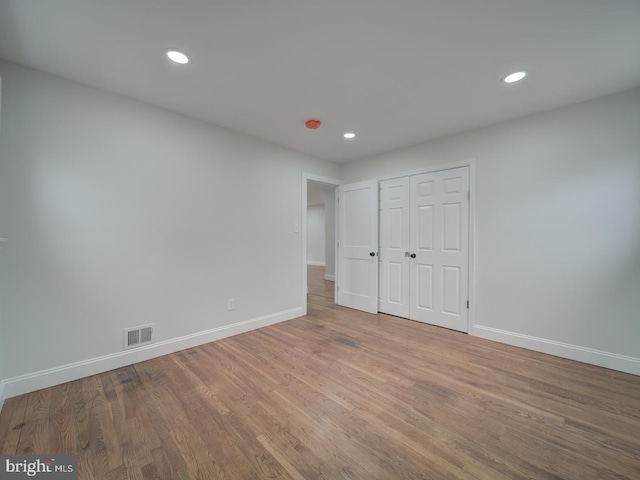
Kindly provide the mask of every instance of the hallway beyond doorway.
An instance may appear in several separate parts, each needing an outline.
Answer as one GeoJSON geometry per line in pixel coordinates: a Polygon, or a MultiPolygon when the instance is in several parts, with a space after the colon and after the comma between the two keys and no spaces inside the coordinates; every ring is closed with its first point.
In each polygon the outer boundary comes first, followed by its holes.
{"type": "Polygon", "coordinates": [[[321,266],[314,266],[308,265],[307,270],[308,274],[307,278],[308,292],[307,301],[313,303],[318,303],[319,300],[321,304],[326,304],[326,300],[329,300],[332,304],[334,301],[334,282],[325,280],[325,267],[321,266]]]}

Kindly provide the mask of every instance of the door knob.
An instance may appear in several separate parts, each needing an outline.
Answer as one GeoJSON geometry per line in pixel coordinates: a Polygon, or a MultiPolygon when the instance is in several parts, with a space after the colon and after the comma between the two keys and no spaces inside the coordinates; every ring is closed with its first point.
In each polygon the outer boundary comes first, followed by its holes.
{"type": "Polygon", "coordinates": [[[370,254],[369,255],[373,257],[375,256],[375,252],[370,252],[370,254]]]}
{"type": "Polygon", "coordinates": [[[410,257],[412,258],[416,258],[416,254],[415,253],[411,253],[410,257]]]}

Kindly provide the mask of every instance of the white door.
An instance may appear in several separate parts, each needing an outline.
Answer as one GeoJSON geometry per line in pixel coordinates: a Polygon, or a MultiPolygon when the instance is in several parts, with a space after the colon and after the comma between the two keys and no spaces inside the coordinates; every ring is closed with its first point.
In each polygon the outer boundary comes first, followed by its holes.
{"type": "Polygon", "coordinates": [[[409,318],[423,322],[465,332],[468,332],[468,269],[469,175],[468,166],[411,177],[411,221],[410,313],[409,318]]]}
{"type": "Polygon", "coordinates": [[[338,244],[338,275],[337,282],[338,304],[344,306],[372,313],[377,313],[378,273],[378,260],[377,256],[378,238],[378,184],[376,180],[355,183],[338,187],[338,211],[339,221],[338,244]]]}
{"type": "Polygon", "coordinates": [[[410,316],[410,251],[410,177],[403,177],[397,179],[385,180],[380,183],[380,243],[379,247],[380,261],[379,311],[385,313],[406,318],[410,316]]]}

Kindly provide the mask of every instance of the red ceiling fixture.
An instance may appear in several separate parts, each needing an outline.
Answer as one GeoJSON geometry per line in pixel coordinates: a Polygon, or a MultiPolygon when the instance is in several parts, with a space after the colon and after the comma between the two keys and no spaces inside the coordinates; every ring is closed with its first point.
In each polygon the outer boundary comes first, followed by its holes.
{"type": "Polygon", "coordinates": [[[313,130],[317,130],[321,125],[321,121],[317,119],[310,119],[305,122],[305,126],[309,129],[313,130]]]}

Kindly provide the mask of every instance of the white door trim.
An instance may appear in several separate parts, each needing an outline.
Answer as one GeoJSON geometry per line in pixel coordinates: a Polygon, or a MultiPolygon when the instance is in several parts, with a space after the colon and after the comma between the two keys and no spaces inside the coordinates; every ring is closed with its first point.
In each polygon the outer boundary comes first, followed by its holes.
{"type": "Polygon", "coordinates": [[[468,294],[470,303],[468,321],[468,334],[477,336],[475,320],[476,290],[476,276],[475,272],[476,246],[476,158],[470,158],[466,160],[431,166],[409,171],[381,176],[378,177],[378,181],[388,180],[415,175],[453,169],[461,167],[469,167],[469,187],[470,191],[469,210],[469,277],[468,294]]]}
{"type": "MultiPolygon", "coordinates": [[[[469,329],[468,334],[478,336],[483,332],[476,332],[475,315],[476,295],[476,180],[476,158],[470,158],[465,160],[446,164],[440,164],[419,169],[378,177],[378,181],[425,173],[429,173],[444,170],[467,166],[469,167],[470,196],[469,211],[469,288],[468,292],[470,304],[469,313],[469,329]]],[[[306,214],[307,192],[307,180],[338,186],[346,182],[340,180],[302,172],[302,198],[301,202],[302,208],[301,237],[302,264],[301,303],[304,314],[306,315],[306,287],[307,283],[306,254],[306,214]]],[[[336,236],[338,232],[337,224],[338,215],[336,215],[336,236]]]]}
{"type": "MultiPolygon", "coordinates": [[[[301,179],[301,220],[300,224],[301,240],[301,263],[302,267],[301,278],[301,306],[303,315],[307,315],[307,247],[307,186],[309,181],[320,183],[337,187],[343,183],[339,180],[332,178],[303,172],[301,179]]],[[[335,217],[336,224],[334,228],[337,236],[337,214],[335,217]]],[[[337,263],[337,254],[336,261],[337,263]]]]}
{"type": "Polygon", "coordinates": [[[466,160],[457,162],[452,162],[448,164],[441,164],[403,172],[386,175],[378,177],[378,181],[389,180],[404,177],[428,173],[432,173],[445,170],[449,170],[467,166],[470,167],[470,174],[471,170],[475,171],[475,165],[476,161],[474,157],[466,160]]]}

